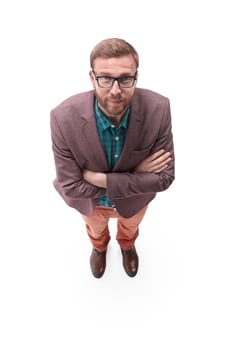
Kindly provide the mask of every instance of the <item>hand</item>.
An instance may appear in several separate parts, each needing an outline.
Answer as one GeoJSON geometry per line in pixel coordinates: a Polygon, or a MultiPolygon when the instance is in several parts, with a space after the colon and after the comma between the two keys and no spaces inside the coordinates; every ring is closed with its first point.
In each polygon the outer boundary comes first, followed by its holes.
{"type": "Polygon", "coordinates": [[[83,172],[83,176],[84,180],[93,185],[98,187],[107,188],[107,177],[105,173],[96,172],[85,169],[83,172]]]}
{"type": "Polygon", "coordinates": [[[134,169],[136,173],[137,172],[140,173],[145,172],[152,173],[150,172],[159,173],[166,169],[168,165],[172,158],[170,156],[170,152],[166,152],[163,149],[157,152],[156,152],[145,159],[134,169]]]}

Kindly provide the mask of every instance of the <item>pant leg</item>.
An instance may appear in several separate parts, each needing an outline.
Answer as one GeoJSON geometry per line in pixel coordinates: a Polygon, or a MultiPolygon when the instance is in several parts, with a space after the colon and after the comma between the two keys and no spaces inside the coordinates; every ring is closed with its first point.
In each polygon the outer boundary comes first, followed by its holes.
{"type": "Polygon", "coordinates": [[[133,216],[129,218],[124,218],[119,215],[118,217],[118,221],[117,225],[118,229],[116,238],[119,244],[122,249],[127,250],[132,248],[139,233],[139,225],[141,222],[146,212],[147,208],[147,206],[146,206],[133,216]]]}
{"type": "Polygon", "coordinates": [[[89,216],[82,215],[82,217],[86,224],[86,229],[90,240],[93,246],[94,247],[99,251],[105,251],[109,242],[110,238],[108,223],[111,216],[111,210],[98,207],[94,209],[92,216],[88,217],[89,216]]]}

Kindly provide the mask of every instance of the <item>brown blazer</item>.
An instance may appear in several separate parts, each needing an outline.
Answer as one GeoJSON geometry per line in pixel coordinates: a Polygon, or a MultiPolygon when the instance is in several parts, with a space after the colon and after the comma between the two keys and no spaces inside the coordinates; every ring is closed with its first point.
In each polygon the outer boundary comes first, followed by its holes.
{"type": "Polygon", "coordinates": [[[56,178],[53,184],[67,204],[85,215],[90,216],[98,201],[99,197],[105,193],[105,189],[96,187],[86,182],[82,176],[83,169],[107,173],[107,190],[109,198],[113,201],[120,215],[124,217],[130,217],[146,205],[155,197],[156,193],[168,189],[174,178],[174,159],[173,140],[171,126],[170,104],[168,99],[150,90],[136,88],[132,103],[128,130],[125,143],[120,157],[112,172],[108,172],[108,163],[98,135],[94,113],[94,90],[72,96],[51,111],[51,123],[52,145],[56,169],[56,178]],[[172,154],[172,160],[166,170],[159,174],[151,173],[134,173],[134,168],[149,155],[163,148],[172,154]]]}

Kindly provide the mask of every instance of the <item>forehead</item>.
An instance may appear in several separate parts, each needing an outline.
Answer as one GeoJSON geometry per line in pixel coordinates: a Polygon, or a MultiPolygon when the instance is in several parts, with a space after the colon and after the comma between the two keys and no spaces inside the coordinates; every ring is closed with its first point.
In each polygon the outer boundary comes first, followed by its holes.
{"type": "Polygon", "coordinates": [[[108,58],[103,58],[99,57],[95,59],[94,64],[94,70],[96,74],[103,74],[101,73],[113,75],[117,74],[117,75],[126,73],[133,74],[135,73],[136,69],[136,64],[132,56],[131,55],[127,55],[127,56],[108,58]]]}

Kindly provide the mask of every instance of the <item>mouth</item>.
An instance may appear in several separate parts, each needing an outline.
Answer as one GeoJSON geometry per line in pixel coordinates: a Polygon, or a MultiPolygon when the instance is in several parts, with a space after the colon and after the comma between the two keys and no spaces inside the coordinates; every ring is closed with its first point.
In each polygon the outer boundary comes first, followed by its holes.
{"type": "Polygon", "coordinates": [[[123,101],[119,99],[112,99],[108,101],[110,102],[108,103],[115,104],[121,104],[123,101]]]}

